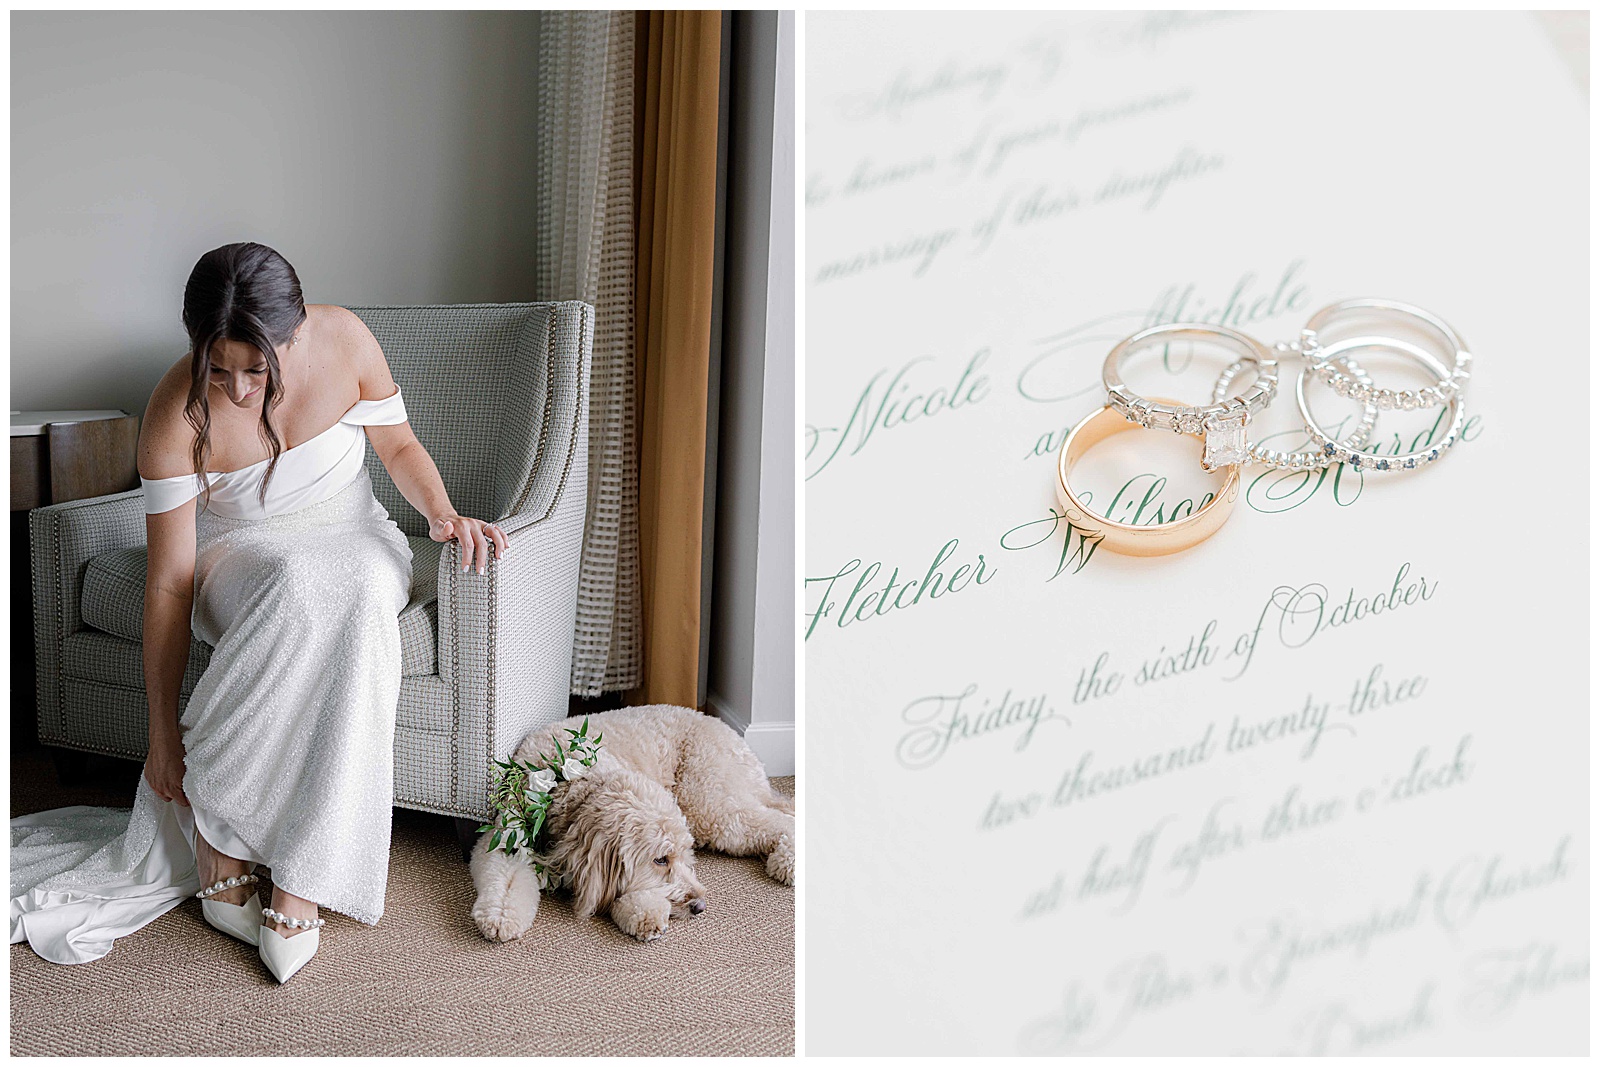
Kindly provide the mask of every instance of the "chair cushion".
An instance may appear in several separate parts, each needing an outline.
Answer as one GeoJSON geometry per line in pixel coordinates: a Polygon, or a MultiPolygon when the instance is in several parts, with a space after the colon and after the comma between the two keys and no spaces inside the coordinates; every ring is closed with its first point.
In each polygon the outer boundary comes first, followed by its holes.
{"type": "Polygon", "coordinates": [[[86,626],[135,641],[142,641],[142,618],[147,567],[147,554],[144,546],[104,553],[91,559],[87,565],[81,586],[80,614],[86,626]]]}
{"type": "MultiPolygon", "coordinates": [[[[142,641],[144,590],[147,571],[147,551],[141,546],[101,554],[88,562],[82,585],[80,612],[86,626],[136,642],[142,641]]],[[[437,673],[437,569],[443,544],[424,537],[408,537],[413,553],[413,575],[410,599],[398,618],[402,644],[402,676],[429,675],[437,673]]]]}

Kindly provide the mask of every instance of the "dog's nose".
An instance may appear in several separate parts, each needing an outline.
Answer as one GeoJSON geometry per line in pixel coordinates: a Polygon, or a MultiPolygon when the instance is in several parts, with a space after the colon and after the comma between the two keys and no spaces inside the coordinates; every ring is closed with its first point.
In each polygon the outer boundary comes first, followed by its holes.
{"type": "Polygon", "coordinates": [[[690,913],[697,915],[705,911],[706,905],[703,899],[697,898],[690,901],[689,906],[690,913]]]}

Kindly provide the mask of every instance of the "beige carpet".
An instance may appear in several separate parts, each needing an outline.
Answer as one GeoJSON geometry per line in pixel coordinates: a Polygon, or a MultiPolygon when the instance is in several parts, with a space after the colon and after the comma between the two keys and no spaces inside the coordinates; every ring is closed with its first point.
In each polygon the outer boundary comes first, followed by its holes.
{"type": "MultiPolygon", "coordinates": [[[[10,947],[11,1051],[13,1055],[314,1055],[656,1055],[794,1054],[794,891],[768,879],[760,862],[702,852],[696,866],[709,894],[706,914],[673,925],[663,940],[646,946],[623,936],[608,920],[577,921],[564,894],[545,898],[532,932],[520,941],[500,946],[483,940],[468,916],[474,892],[448,819],[396,810],[385,916],[375,928],[329,912],[318,956],[287,984],[278,987],[251,948],[206,926],[193,900],[118,943],[110,955],[92,963],[69,967],[44,962],[24,944],[10,947]]],[[[96,787],[61,789],[48,759],[38,750],[12,754],[12,814],[72,804],[131,805],[137,767],[111,760],[96,762],[96,787]]],[[[774,783],[792,797],[791,777],[774,783]]]]}

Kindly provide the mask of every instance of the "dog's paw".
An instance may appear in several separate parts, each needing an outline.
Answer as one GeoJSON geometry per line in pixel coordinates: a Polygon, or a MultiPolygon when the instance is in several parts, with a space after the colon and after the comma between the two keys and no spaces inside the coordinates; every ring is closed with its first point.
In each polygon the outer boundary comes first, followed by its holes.
{"type": "Polygon", "coordinates": [[[485,938],[492,941],[503,942],[515,940],[526,934],[531,927],[531,917],[520,908],[509,908],[496,905],[485,905],[481,900],[473,909],[472,918],[485,938]]]}
{"type": "Polygon", "coordinates": [[[784,835],[767,858],[766,867],[768,874],[775,880],[784,885],[791,886],[795,885],[795,860],[794,843],[792,837],[784,835]]]}
{"type": "Polygon", "coordinates": [[[642,942],[653,942],[666,933],[670,919],[670,905],[666,900],[626,894],[615,901],[610,911],[612,919],[623,932],[642,942]]]}
{"type": "Polygon", "coordinates": [[[528,932],[536,916],[540,900],[540,893],[532,871],[527,866],[500,853],[488,851],[481,838],[473,852],[470,867],[474,885],[478,891],[470,916],[486,939],[498,942],[515,940],[528,932]]]}
{"type": "Polygon", "coordinates": [[[658,939],[667,932],[668,923],[666,919],[651,915],[642,916],[625,931],[631,936],[642,942],[652,942],[658,939]]]}
{"type": "Polygon", "coordinates": [[[492,941],[503,942],[519,939],[530,930],[537,912],[539,900],[537,889],[514,882],[499,893],[483,893],[476,899],[471,915],[483,936],[492,941]]]}

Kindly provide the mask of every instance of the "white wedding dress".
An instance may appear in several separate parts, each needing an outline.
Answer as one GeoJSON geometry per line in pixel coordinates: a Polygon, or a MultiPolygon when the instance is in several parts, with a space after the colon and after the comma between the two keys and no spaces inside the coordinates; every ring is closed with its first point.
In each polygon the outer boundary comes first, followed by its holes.
{"type": "MultiPolygon", "coordinates": [[[[106,955],[116,939],[142,927],[199,890],[193,839],[196,828],[221,853],[270,867],[273,882],[288,892],[371,925],[382,916],[390,839],[393,733],[402,672],[398,617],[408,600],[412,573],[410,544],[374,496],[364,464],[367,425],[403,424],[407,418],[399,390],[385,400],[356,402],[330,429],[281,453],[263,505],[257,497],[266,461],[236,471],[208,473],[210,505],[197,514],[193,632],[215,649],[180,718],[186,769],[182,787],[193,808],[158,798],[141,775],[132,811],[76,805],[11,820],[11,937],[54,963],[83,963],[106,955]]],[[[146,513],[162,513],[200,495],[198,474],[143,481],[146,513]]]]}

